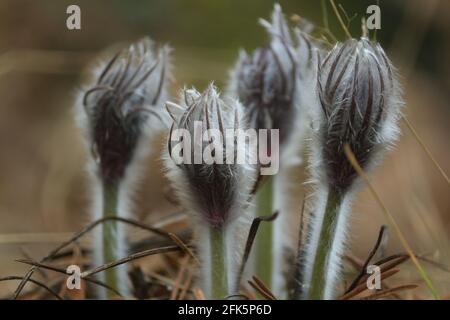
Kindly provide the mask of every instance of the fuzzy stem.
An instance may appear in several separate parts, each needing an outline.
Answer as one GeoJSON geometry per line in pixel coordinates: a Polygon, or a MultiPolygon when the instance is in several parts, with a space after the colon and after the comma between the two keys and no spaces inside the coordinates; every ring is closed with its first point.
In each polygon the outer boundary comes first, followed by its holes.
{"type": "Polygon", "coordinates": [[[227,261],[226,257],[227,253],[226,240],[225,233],[223,228],[217,228],[211,227],[209,231],[210,231],[210,242],[211,264],[211,299],[223,299],[229,294],[228,287],[227,261]]]}
{"type": "MultiPolygon", "coordinates": [[[[272,283],[273,257],[273,223],[262,223],[259,227],[256,244],[256,273],[264,283],[271,287],[272,283]]],[[[269,176],[257,194],[257,214],[261,216],[267,216],[273,214],[273,177],[269,176]]]]}
{"type": "MultiPolygon", "coordinates": [[[[119,244],[117,242],[117,223],[114,221],[108,221],[102,224],[103,233],[103,263],[110,262],[121,258],[117,256],[119,244]]],[[[103,217],[113,217],[117,216],[118,190],[118,185],[112,185],[110,186],[104,186],[103,195],[103,217]]],[[[116,289],[118,289],[120,279],[119,278],[119,268],[111,268],[104,271],[106,284],[116,289]]],[[[111,291],[108,290],[108,298],[110,298],[111,291]]]]}
{"type": "Polygon", "coordinates": [[[319,241],[315,255],[312,272],[311,281],[307,297],[311,300],[319,300],[324,299],[324,294],[326,286],[326,278],[329,265],[328,264],[331,252],[333,241],[335,237],[337,225],[338,215],[342,202],[343,197],[340,193],[330,190],[327,197],[327,201],[323,218],[319,239],[319,241]]]}

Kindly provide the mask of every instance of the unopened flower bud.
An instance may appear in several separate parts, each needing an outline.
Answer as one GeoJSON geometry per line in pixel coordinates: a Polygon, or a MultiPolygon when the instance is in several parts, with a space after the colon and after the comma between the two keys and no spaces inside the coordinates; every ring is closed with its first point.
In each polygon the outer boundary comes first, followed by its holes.
{"type": "Polygon", "coordinates": [[[260,19],[261,24],[266,28],[271,39],[269,44],[256,50],[250,55],[243,51],[240,52],[239,58],[234,69],[231,73],[229,88],[230,93],[238,98],[244,106],[248,115],[250,127],[257,129],[280,129],[280,144],[284,143],[290,135],[295,121],[297,89],[297,65],[295,61],[295,53],[289,28],[279,5],[275,5],[271,23],[260,19]]]}
{"type": "Polygon", "coordinates": [[[199,93],[195,89],[185,90],[181,96],[181,104],[168,103],[167,108],[174,121],[170,133],[166,163],[168,170],[168,176],[175,188],[183,206],[195,215],[199,217],[201,221],[218,228],[236,218],[243,205],[248,198],[253,179],[253,170],[249,165],[236,163],[239,145],[234,138],[230,139],[226,131],[236,132],[245,125],[240,103],[232,99],[222,100],[212,83],[203,93],[199,93]],[[172,140],[176,130],[184,132],[181,140],[182,150],[178,149],[172,140]],[[205,157],[207,146],[214,148],[210,154],[214,156],[213,162],[209,162],[205,157]],[[174,160],[174,153],[182,151],[184,160],[177,164],[174,160]],[[219,135],[205,139],[212,130],[216,130],[219,135]],[[198,147],[200,151],[200,159],[197,159],[198,153],[198,147]]]}
{"type": "Polygon", "coordinates": [[[336,45],[325,58],[319,67],[317,84],[321,110],[319,118],[318,144],[316,146],[328,184],[341,193],[346,191],[352,184],[357,174],[348,160],[344,152],[344,145],[348,144],[363,168],[368,169],[379,156],[381,151],[387,148],[396,138],[398,130],[397,123],[401,101],[399,97],[399,87],[391,65],[380,45],[373,43],[367,39],[363,38],[359,40],[352,39],[336,45]]]}
{"type": "Polygon", "coordinates": [[[134,155],[138,140],[149,117],[161,113],[163,101],[166,97],[166,87],[168,75],[168,50],[165,46],[155,53],[150,39],[145,38],[116,54],[112,59],[101,63],[98,69],[93,72],[91,83],[86,86],[82,93],[82,102],[85,112],[85,126],[88,132],[88,138],[94,158],[98,165],[98,174],[105,185],[116,184],[124,175],[125,169],[134,155]]]}

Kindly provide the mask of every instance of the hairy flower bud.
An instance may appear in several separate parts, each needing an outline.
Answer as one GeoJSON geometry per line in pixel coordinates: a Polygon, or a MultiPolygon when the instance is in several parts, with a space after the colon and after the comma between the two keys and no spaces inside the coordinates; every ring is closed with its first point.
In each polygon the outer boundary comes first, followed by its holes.
{"type": "Polygon", "coordinates": [[[400,89],[391,65],[380,45],[371,42],[367,39],[363,38],[359,40],[352,39],[336,45],[318,66],[317,91],[318,95],[313,124],[314,128],[311,159],[312,177],[317,181],[314,208],[314,213],[308,223],[308,235],[299,255],[299,263],[302,267],[299,280],[298,297],[309,299],[332,299],[336,298],[342,261],[346,243],[346,235],[351,203],[356,188],[357,174],[344,152],[345,144],[350,147],[360,165],[366,170],[370,170],[381,157],[384,150],[393,143],[398,133],[397,121],[401,104],[400,89]]]}
{"type": "MultiPolygon", "coordinates": [[[[231,73],[228,90],[230,94],[236,97],[243,103],[251,127],[255,129],[271,129],[279,134],[279,144],[275,150],[273,140],[268,140],[268,152],[279,158],[280,169],[273,181],[257,184],[257,203],[256,212],[261,215],[267,215],[277,211],[282,214],[271,224],[261,228],[256,243],[256,271],[271,288],[276,295],[283,296],[285,289],[285,253],[290,244],[285,232],[291,223],[289,213],[290,201],[287,197],[290,176],[289,168],[302,162],[301,156],[308,127],[310,102],[314,98],[313,91],[316,63],[316,43],[311,40],[310,33],[314,26],[304,21],[291,31],[279,4],[275,4],[270,22],[261,19],[260,23],[266,30],[270,39],[269,44],[257,49],[251,54],[241,51],[237,62],[231,73]],[[266,239],[272,244],[268,249],[266,239]]],[[[259,163],[259,169],[263,170],[265,164],[259,163]]]]}
{"type": "Polygon", "coordinates": [[[168,48],[164,47],[155,53],[150,39],[146,38],[121,51],[108,61],[101,63],[98,69],[93,72],[92,76],[93,80],[83,91],[82,103],[87,117],[85,125],[87,129],[93,155],[98,165],[98,173],[103,183],[108,185],[117,183],[124,175],[125,169],[130,162],[134,154],[138,140],[150,115],[160,116],[158,111],[166,97],[166,85],[168,77],[168,48]]]}
{"type": "Polygon", "coordinates": [[[279,5],[275,5],[271,23],[264,20],[259,21],[267,30],[271,38],[270,44],[256,50],[250,55],[241,50],[236,66],[231,73],[229,89],[230,93],[238,98],[244,106],[248,115],[251,127],[257,129],[280,129],[280,143],[284,144],[293,128],[296,110],[297,80],[295,56],[295,51],[288,26],[279,5]]]}
{"type": "Polygon", "coordinates": [[[215,88],[212,84],[201,94],[194,89],[184,90],[180,105],[168,102],[167,107],[174,121],[170,133],[166,163],[168,170],[168,176],[172,182],[184,207],[200,217],[201,221],[206,222],[214,227],[220,227],[234,219],[247,199],[253,180],[253,170],[249,165],[235,163],[239,146],[234,138],[228,140],[226,131],[231,129],[234,133],[237,129],[243,128],[244,122],[242,115],[241,105],[236,101],[230,99],[225,101],[221,99],[215,88]],[[175,147],[172,140],[174,131],[180,129],[184,130],[188,136],[183,136],[183,150],[185,162],[176,164],[172,158],[175,147]],[[204,148],[211,144],[215,145],[212,154],[216,157],[216,161],[212,163],[206,163],[203,157],[199,162],[194,159],[197,147],[204,148]],[[216,129],[222,137],[211,137],[205,141],[205,137],[211,129],[216,129]],[[200,123],[200,132],[195,132],[195,126],[200,123]],[[229,147],[229,143],[234,144],[230,154],[229,147]],[[191,139],[191,145],[186,144],[186,139],[191,139]],[[226,150],[219,155],[219,150],[226,150]],[[226,157],[233,161],[227,162],[226,157]],[[193,156],[187,156],[188,151],[193,156]]]}
{"type": "Polygon", "coordinates": [[[372,43],[367,39],[363,38],[359,40],[352,39],[336,45],[325,58],[319,67],[317,84],[321,110],[317,149],[318,149],[328,185],[332,186],[338,192],[343,193],[351,186],[357,174],[344,154],[344,145],[348,144],[363,168],[369,169],[375,158],[395,140],[398,131],[397,124],[400,103],[399,94],[399,87],[395,78],[392,66],[380,45],[372,43]]]}

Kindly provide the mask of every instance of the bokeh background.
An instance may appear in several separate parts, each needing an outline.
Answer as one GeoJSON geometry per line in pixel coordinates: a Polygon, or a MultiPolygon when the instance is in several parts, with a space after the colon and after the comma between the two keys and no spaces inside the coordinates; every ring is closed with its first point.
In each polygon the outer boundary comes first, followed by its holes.
{"type": "MultiPolygon", "coordinates": [[[[173,48],[174,78],[172,85],[172,95],[183,85],[203,87],[212,79],[222,88],[240,47],[250,50],[265,43],[267,35],[257,22],[258,17],[269,18],[274,2],[267,0],[186,1],[182,0],[140,1],[98,0],[0,0],[0,276],[21,275],[27,268],[13,260],[27,255],[37,259],[89,221],[86,211],[87,182],[84,161],[86,154],[73,119],[72,104],[83,70],[99,52],[117,43],[133,41],[147,34],[157,42],[170,44],[173,48]],[[66,27],[66,7],[71,4],[80,5],[82,15],[82,31],[69,31],[66,27]]],[[[369,4],[380,4],[382,15],[382,28],[376,35],[402,74],[406,104],[405,113],[445,172],[450,172],[449,128],[450,76],[450,2],[446,0],[337,0],[349,17],[349,29],[354,36],[360,36],[361,20],[369,4]]],[[[450,188],[407,127],[402,123],[403,134],[397,148],[387,155],[383,164],[374,172],[373,181],[387,207],[391,210],[415,251],[446,266],[450,266],[450,188]]],[[[352,220],[350,249],[354,256],[364,259],[374,242],[380,225],[388,223],[379,207],[366,189],[357,198],[352,220]]],[[[148,170],[145,174],[143,187],[136,196],[138,218],[150,223],[157,222],[174,208],[168,200],[166,182],[160,171],[160,159],[149,159],[148,170]]],[[[279,2],[287,16],[299,15],[322,27],[324,23],[324,12],[320,1],[288,0],[279,2]]],[[[291,216],[298,217],[305,188],[303,184],[305,173],[301,169],[293,176],[298,178],[298,183],[292,186],[291,216]]],[[[443,296],[450,296],[450,274],[428,263],[427,268],[443,296]]],[[[327,0],[329,29],[339,40],[346,37],[327,0]]],[[[391,232],[386,251],[392,253],[403,251],[394,232],[391,232]]],[[[0,295],[4,296],[15,288],[16,282],[2,282],[0,286],[0,295]]],[[[412,266],[407,281],[420,283],[418,275],[412,266]]],[[[430,298],[426,290],[419,290],[410,297],[430,298]]],[[[288,231],[295,240],[294,228],[288,231]]]]}

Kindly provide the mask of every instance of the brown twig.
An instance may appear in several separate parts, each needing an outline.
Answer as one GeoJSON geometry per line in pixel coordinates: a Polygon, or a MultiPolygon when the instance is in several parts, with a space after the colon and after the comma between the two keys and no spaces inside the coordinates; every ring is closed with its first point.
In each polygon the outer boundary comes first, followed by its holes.
{"type": "MultiPolygon", "coordinates": [[[[169,247],[164,247],[145,250],[141,252],[133,254],[121,259],[108,263],[102,265],[81,273],[81,278],[87,281],[99,284],[100,282],[94,279],[92,279],[89,277],[95,274],[128,262],[144,257],[152,255],[161,253],[172,252],[181,250],[179,246],[167,246],[169,247]]],[[[57,272],[67,274],[66,270],[54,266],[46,265],[42,263],[33,261],[18,259],[17,262],[19,262],[31,265],[34,267],[38,267],[43,268],[57,272]]],[[[115,289],[114,292],[120,295],[115,289]]],[[[106,287],[112,289],[108,286],[106,287]]]]}
{"type": "MultiPolygon", "coordinates": [[[[40,287],[44,289],[52,295],[59,300],[63,300],[63,298],[57,293],[46,285],[41,282],[38,281],[30,278],[28,281],[35,284],[40,287]]],[[[16,276],[6,276],[8,277],[4,277],[0,278],[0,282],[4,281],[19,280],[23,280],[24,277],[16,276]]]]}
{"type": "Polygon", "coordinates": [[[360,280],[366,273],[366,271],[367,267],[372,259],[375,255],[382,242],[385,233],[387,229],[387,226],[383,225],[380,229],[378,236],[378,237],[374,246],[369,254],[360,271],[360,272],[345,292],[346,293],[347,293],[354,289],[358,284],[360,280]]]}
{"type": "Polygon", "coordinates": [[[194,254],[190,248],[175,234],[173,233],[169,233],[168,235],[184,252],[194,260],[197,265],[200,265],[200,261],[198,259],[194,254]]]}
{"type": "MultiPolygon", "coordinates": [[[[37,262],[30,260],[20,259],[15,261],[18,261],[16,262],[27,264],[37,268],[40,268],[54,271],[62,274],[69,275],[65,269],[60,268],[53,266],[47,265],[43,263],[37,262]]],[[[119,296],[121,296],[121,295],[117,290],[102,282],[96,279],[88,277],[82,277],[85,281],[101,286],[113,292],[119,296]]]]}
{"type": "Polygon", "coordinates": [[[172,252],[181,250],[179,246],[166,246],[168,247],[155,248],[142,251],[138,253],[133,254],[123,258],[94,268],[90,270],[86,271],[81,274],[82,278],[84,278],[106,270],[131,261],[152,255],[163,253],[172,252]]]}
{"type": "MultiPolygon", "coordinates": [[[[137,221],[132,220],[119,217],[105,217],[95,221],[85,227],[77,233],[70,239],[64,242],[60,245],[51,251],[51,252],[39,261],[42,263],[46,262],[49,260],[63,249],[71,244],[76,241],[84,235],[89,232],[97,226],[107,221],[117,221],[135,226],[154,233],[158,234],[162,236],[169,237],[167,232],[161,229],[148,226],[137,221]]],[[[12,298],[13,300],[17,299],[20,294],[25,286],[28,280],[32,275],[38,268],[37,266],[33,266],[26,274],[15,291],[12,298]]]]}

